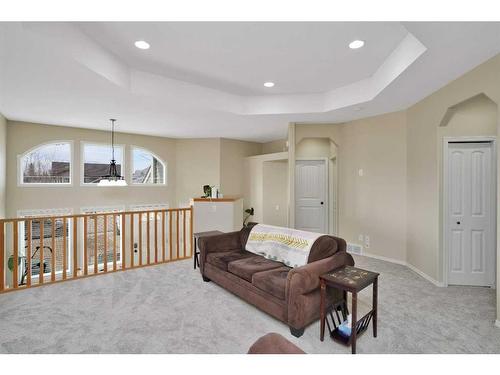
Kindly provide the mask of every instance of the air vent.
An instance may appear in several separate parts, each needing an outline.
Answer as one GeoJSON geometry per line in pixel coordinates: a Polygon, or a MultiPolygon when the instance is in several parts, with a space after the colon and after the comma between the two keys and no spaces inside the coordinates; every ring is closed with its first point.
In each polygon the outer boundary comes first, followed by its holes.
{"type": "Polygon", "coordinates": [[[347,252],[350,253],[354,254],[361,255],[363,250],[362,246],[357,244],[348,243],[347,246],[347,252]]]}

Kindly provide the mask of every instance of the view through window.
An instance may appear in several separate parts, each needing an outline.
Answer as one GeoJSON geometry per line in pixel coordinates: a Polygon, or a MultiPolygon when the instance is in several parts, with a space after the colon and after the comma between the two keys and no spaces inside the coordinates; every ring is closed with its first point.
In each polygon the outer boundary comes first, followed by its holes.
{"type": "Polygon", "coordinates": [[[141,148],[132,148],[132,166],[133,170],[132,179],[132,184],[165,184],[165,167],[162,161],[157,158],[150,152],[141,148]]]}
{"type": "Polygon", "coordinates": [[[20,165],[22,178],[21,183],[26,184],[67,184],[71,183],[71,145],[68,141],[61,143],[53,143],[41,146],[29,152],[22,156],[20,165]]]}
{"type": "MultiPolygon", "coordinates": [[[[98,144],[91,144],[85,143],[83,146],[83,180],[85,184],[96,184],[105,176],[109,174],[109,167],[112,156],[112,150],[110,145],[98,144]]],[[[117,166],[117,170],[120,175],[122,174],[123,154],[123,146],[115,146],[115,158],[117,166]]]]}

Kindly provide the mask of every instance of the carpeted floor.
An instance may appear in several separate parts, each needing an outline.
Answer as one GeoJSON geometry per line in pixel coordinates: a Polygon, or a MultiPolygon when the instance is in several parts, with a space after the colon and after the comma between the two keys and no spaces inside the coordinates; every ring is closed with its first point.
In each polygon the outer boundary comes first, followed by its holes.
{"type": "MultiPolygon", "coordinates": [[[[213,283],[204,283],[198,271],[192,270],[192,261],[179,262],[0,295],[0,353],[244,353],[257,338],[269,332],[281,333],[309,353],[349,353],[349,349],[326,339],[323,343],[319,341],[319,322],[312,324],[301,338],[291,337],[287,326],[246,303],[213,283]]],[[[371,337],[371,329],[358,339],[358,353],[500,353],[500,329],[494,327],[495,311],[495,291],[487,288],[459,287],[438,288],[403,266],[363,257],[355,257],[357,266],[382,273],[379,279],[379,338],[371,337]]],[[[361,294],[360,314],[371,302],[371,288],[361,294]]]]}

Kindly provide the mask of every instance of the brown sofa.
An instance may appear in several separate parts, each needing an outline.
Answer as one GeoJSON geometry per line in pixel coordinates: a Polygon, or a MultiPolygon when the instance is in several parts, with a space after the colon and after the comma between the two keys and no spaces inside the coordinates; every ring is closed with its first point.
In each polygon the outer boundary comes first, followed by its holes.
{"type": "MultiPolygon", "coordinates": [[[[320,293],[319,286],[319,276],[324,273],[343,265],[354,265],[353,259],[346,251],[346,242],[340,238],[325,235],[318,238],[313,245],[306,265],[295,268],[290,268],[281,263],[267,259],[263,257],[244,250],[251,228],[246,227],[239,231],[199,239],[200,255],[200,269],[204,281],[213,281],[228,290],[267,313],[287,324],[294,336],[299,337],[303,334],[305,327],[319,318],[320,293]]],[[[329,289],[327,296],[328,303],[339,300],[343,295],[338,291],[329,289]]]]}

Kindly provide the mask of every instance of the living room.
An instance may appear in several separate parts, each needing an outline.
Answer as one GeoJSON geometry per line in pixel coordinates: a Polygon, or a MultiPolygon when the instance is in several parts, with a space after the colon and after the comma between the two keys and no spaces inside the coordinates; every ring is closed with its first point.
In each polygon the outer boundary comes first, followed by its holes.
{"type": "MultiPolygon", "coordinates": [[[[500,354],[500,308],[498,230],[498,104],[500,100],[500,25],[489,13],[469,17],[467,7],[457,9],[457,15],[445,15],[445,8],[432,7],[433,21],[421,14],[411,17],[404,9],[387,20],[386,14],[328,20],[321,16],[247,17],[229,12],[227,16],[166,18],[142,16],[76,16],[63,10],[47,10],[38,18],[22,7],[0,21],[0,351],[7,360],[10,354],[123,354],[135,361],[133,354],[331,354],[317,363],[320,367],[343,354],[500,354]]],[[[245,364],[273,358],[273,366],[293,356],[238,356],[245,364]]]]}

